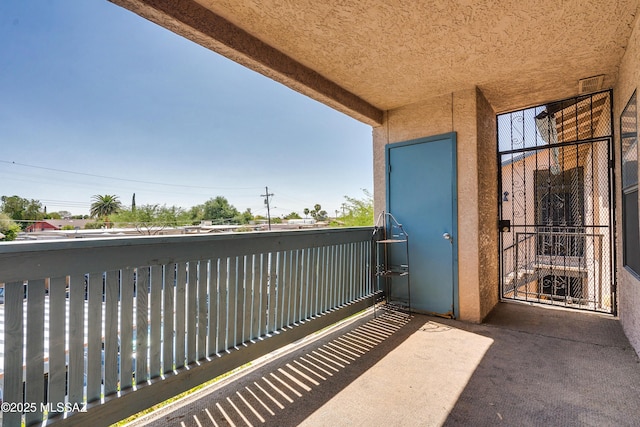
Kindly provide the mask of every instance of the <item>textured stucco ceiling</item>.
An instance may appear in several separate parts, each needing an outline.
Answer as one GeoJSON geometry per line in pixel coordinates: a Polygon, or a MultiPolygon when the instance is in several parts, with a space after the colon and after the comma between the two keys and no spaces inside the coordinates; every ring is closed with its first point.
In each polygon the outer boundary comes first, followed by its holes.
{"type": "MultiPolygon", "coordinates": [[[[481,2],[470,0],[451,1],[379,0],[194,0],[198,3],[261,41],[380,110],[388,110],[478,85],[496,111],[501,112],[576,95],[579,79],[604,73],[604,88],[613,87],[640,0],[497,0],[481,2]]],[[[111,0],[120,3],[148,0],[111,0]]],[[[169,1],[178,9],[181,2],[169,1]]]]}
{"type": "Polygon", "coordinates": [[[274,0],[197,0],[202,4],[255,36],[383,110],[391,109],[474,85],[479,85],[496,110],[501,111],[577,94],[577,79],[605,73],[605,87],[612,85],[627,41],[638,4],[638,0],[497,0],[485,2],[469,1],[362,0],[354,2],[305,0],[288,1],[274,0]]]}

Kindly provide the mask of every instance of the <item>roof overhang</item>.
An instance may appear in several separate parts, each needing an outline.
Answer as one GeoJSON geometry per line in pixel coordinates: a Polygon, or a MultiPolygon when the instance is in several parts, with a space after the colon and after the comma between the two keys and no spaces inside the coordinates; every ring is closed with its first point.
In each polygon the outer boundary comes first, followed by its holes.
{"type": "Polygon", "coordinates": [[[383,112],[449,93],[479,87],[497,112],[504,112],[578,95],[578,80],[591,76],[604,75],[603,88],[613,88],[638,9],[639,0],[564,0],[540,0],[533,2],[506,0],[479,3],[451,2],[414,2],[367,0],[357,2],[301,0],[290,2],[271,0],[110,0],[168,29],[368,124],[382,124],[383,112]]]}

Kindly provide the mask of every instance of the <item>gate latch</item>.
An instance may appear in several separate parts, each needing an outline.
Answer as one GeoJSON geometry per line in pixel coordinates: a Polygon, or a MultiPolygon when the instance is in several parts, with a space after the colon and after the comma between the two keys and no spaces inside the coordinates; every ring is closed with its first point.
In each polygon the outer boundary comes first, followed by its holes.
{"type": "Polygon", "coordinates": [[[500,232],[510,232],[510,220],[499,220],[499,228],[500,232]]]}

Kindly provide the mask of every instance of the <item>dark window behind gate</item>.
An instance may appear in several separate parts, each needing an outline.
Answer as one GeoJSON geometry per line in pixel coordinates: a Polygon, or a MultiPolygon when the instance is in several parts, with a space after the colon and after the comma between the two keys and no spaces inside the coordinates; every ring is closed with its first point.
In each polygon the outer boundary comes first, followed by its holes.
{"type": "Polygon", "coordinates": [[[613,245],[611,196],[612,174],[612,126],[611,91],[573,98],[498,116],[498,153],[500,165],[501,298],[536,302],[604,312],[615,312],[614,272],[612,266],[612,251],[613,245]]]}

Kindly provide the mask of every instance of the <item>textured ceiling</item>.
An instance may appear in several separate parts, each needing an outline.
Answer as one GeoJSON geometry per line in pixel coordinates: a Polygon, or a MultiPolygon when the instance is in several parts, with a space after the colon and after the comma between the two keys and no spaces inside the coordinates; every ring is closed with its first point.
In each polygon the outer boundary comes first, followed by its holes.
{"type": "Polygon", "coordinates": [[[357,108],[348,107],[344,110],[364,114],[366,121],[380,123],[375,111],[388,110],[478,85],[498,113],[577,95],[579,79],[604,74],[604,88],[612,87],[617,77],[617,70],[631,32],[640,0],[496,0],[481,2],[470,0],[447,1],[417,0],[194,0],[198,7],[187,7],[188,0],[111,0],[189,38],[339,109],[350,102],[357,108]],[[262,58],[272,58],[270,63],[260,60],[258,65],[242,60],[246,50],[267,52],[262,58]],[[315,80],[329,95],[328,101],[305,88],[312,88],[315,80]],[[242,49],[228,46],[245,33],[249,35],[242,49]],[[287,63],[277,72],[286,77],[280,78],[270,72],[283,58],[287,63]],[[294,64],[302,64],[302,78],[288,71],[294,64]],[[222,23],[218,17],[236,26],[215,33],[222,23]],[[220,35],[228,40],[219,45],[215,42],[220,35]],[[214,13],[208,19],[205,8],[214,13]]]}
{"type": "Polygon", "coordinates": [[[468,1],[363,0],[357,1],[329,0],[196,0],[201,4],[270,45],[383,110],[392,109],[438,95],[478,85],[498,112],[578,94],[578,79],[605,73],[604,88],[613,86],[638,5],[638,0],[495,0],[486,2],[468,1]]]}

